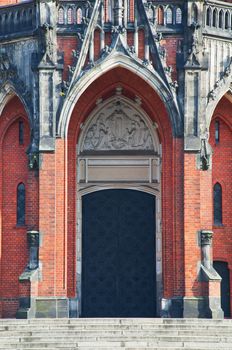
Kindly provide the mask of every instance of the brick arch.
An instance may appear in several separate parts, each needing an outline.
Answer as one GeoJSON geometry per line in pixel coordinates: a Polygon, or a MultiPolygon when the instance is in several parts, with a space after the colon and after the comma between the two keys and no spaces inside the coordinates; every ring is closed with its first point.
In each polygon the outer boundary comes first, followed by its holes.
{"type": "Polygon", "coordinates": [[[29,121],[24,107],[18,96],[12,96],[2,111],[0,119],[0,217],[0,247],[1,251],[0,272],[1,279],[0,283],[2,287],[0,293],[1,302],[0,303],[0,311],[1,317],[14,317],[18,308],[20,288],[18,279],[25,267],[28,259],[26,233],[29,227],[38,227],[38,221],[37,217],[38,209],[38,182],[28,169],[28,162],[26,152],[30,142],[30,128],[29,121]],[[18,184],[23,182],[26,187],[26,225],[22,226],[17,226],[16,218],[17,210],[17,188],[18,184]],[[19,121],[23,121],[24,125],[24,140],[23,144],[19,144],[19,121]],[[9,265],[10,261],[12,274],[8,276],[9,265]]]}
{"type": "MultiPolygon", "coordinates": [[[[209,141],[213,151],[212,158],[212,188],[218,182],[222,187],[222,225],[214,225],[213,230],[214,234],[213,239],[213,259],[228,262],[228,266],[232,267],[232,259],[229,253],[232,248],[232,239],[231,235],[232,227],[232,214],[231,207],[232,189],[231,170],[232,148],[232,117],[231,112],[232,102],[229,96],[224,95],[218,102],[211,119],[210,128],[210,134],[209,141]],[[217,119],[220,123],[220,136],[218,144],[215,141],[215,122],[217,119]]],[[[230,283],[232,283],[232,274],[230,277],[230,283]]]]}
{"type": "Polygon", "coordinates": [[[18,102],[19,100],[27,116],[29,122],[31,123],[31,118],[30,111],[27,104],[22,96],[21,96],[17,93],[17,89],[10,83],[12,82],[6,82],[2,87],[0,91],[0,116],[1,116],[5,107],[11,100],[17,98],[18,102]]]}
{"type": "Polygon", "coordinates": [[[172,296],[175,288],[177,294],[181,295],[183,286],[183,275],[177,278],[173,277],[177,275],[181,267],[177,266],[182,259],[175,259],[175,256],[181,257],[183,253],[182,244],[176,243],[181,241],[182,228],[182,199],[181,186],[183,167],[182,158],[183,146],[182,139],[173,136],[173,131],[169,115],[166,106],[159,96],[149,84],[131,72],[121,67],[119,67],[104,74],[92,83],[86,90],[79,99],[74,108],[69,123],[68,134],[66,140],[67,164],[67,206],[68,210],[67,215],[67,248],[68,252],[73,252],[67,254],[68,276],[67,274],[68,297],[74,297],[76,286],[75,276],[76,262],[76,208],[76,144],[81,131],[82,125],[96,106],[96,101],[101,98],[104,100],[114,95],[116,87],[121,86],[123,95],[129,99],[133,100],[136,98],[141,98],[141,107],[153,122],[157,124],[159,137],[162,148],[163,159],[162,160],[162,220],[163,242],[163,254],[169,251],[169,256],[172,262],[170,265],[166,259],[163,266],[164,276],[164,297],[172,296]],[[176,210],[177,215],[173,212],[176,206],[180,208],[176,210]],[[179,239],[175,234],[180,235],[179,239]]]}
{"type": "Polygon", "coordinates": [[[206,109],[206,114],[205,112],[206,118],[206,126],[209,130],[212,119],[215,118],[215,115],[221,107],[225,100],[232,101],[230,94],[231,72],[229,76],[225,77],[221,84],[220,88],[216,89],[211,92],[215,93],[215,94],[214,98],[209,100],[206,109]]]}

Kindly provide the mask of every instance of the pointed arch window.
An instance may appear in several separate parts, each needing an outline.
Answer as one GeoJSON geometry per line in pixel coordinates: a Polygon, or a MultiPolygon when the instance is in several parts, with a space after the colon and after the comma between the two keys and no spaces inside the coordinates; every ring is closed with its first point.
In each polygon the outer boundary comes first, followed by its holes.
{"type": "Polygon", "coordinates": [[[229,12],[227,11],[225,15],[225,29],[229,29],[229,25],[230,27],[229,22],[229,12]]]}
{"type": "Polygon", "coordinates": [[[182,12],[181,8],[178,7],[176,10],[176,24],[181,24],[182,22],[182,12]]]}
{"type": "Polygon", "coordinates": [[[172,8],[169,7],[166,12],[166,23],[168,24],[172,24],[173,22],[173,13],[172,8]]]}
{"type": "Polygon", "coordinates": [[[112,2],[108,0],[108,21],[111,22],[112,20],[112,2]]]}
{"type": "Polygon", "coordinates": [[[163,25],[164,23],[164,11],[162,6],[159,6],[158,8],[157,15],[157,19],[158,25],[163,25]]]}
{"type": "Polygon", "coordinates": [[[223,28],[223,12],[222,9],[219,13],[219,28],[223,28]]]}
{"type": "Polygon", "coordinates": [[[60,25],[64,24],[64,10],[61,6],[58,11],[58,24],[62,24],[60,25]]]}
{"type": "Polygon", "coordinates": [[[82,10],[83,9],[79,8],[77,10],[77,24],[81,24],[82,22],[82,10]]]}
{"type": "Polygon", "coordinates": [[[217,182],[214,186],[213,191],[213,195],[214,213],[214,224],[217,225],[221,225],[222,223],[222,188],[220,184],[218,183],[217,182]]]}
{"type": "Polygon", "coordinates": [[[67,23],[69,24],[73,24],[74,22],[74,18],[73,9],[70,7],[69,6],[67,13],[67,23]]]}
{"type": "Polygon", "coordinates": [[[212,25],[211,24],[212,11],[210,7],[207,9],[206,18],[206,25],[208,26],[212,25]]]}
{"type": "Polygon", "coordinates": [[[22,120],[20,120],[18,125],[19,129],[19,144],[22,145],[24,144],[24,124],[22,120]]]}
{"type": "Polygon", "coordinates": [[[213,12],[213,17],[212,26],[215,27],[217,26],[217,11],[215,8],[213,12]]]}
{"type": "Polygon", "coordinates": [[[194,2],[192,5],[191,13],[192,23],[197,23],[198,21],[198,9],[196,4],[194,2]]]}
{"type": "Polygon", "coordinates": [[[218,144],[220,140],[220,124],[219,120],[216,120],[215,123],[215,143],[218,144]]]}
{"type": "Polygon", "coordinates": [[[25,214],[26,202],[25,185],[22,183],[20,183],[17,188],[17,224],[18,226],[22,226],[25,225],[25,214]]]}

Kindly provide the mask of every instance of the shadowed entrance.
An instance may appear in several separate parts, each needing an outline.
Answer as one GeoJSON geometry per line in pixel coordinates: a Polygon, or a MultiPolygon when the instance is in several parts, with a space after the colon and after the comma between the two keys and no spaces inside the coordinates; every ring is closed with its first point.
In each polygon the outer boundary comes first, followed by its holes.
{"type": "Polygon", "coordinates": [[[152,317],[156,316],[155,263],[155,197],[149,194],[133,190],[114,189],[95,192],[84,196],[83,201],[82,268],[82,317],[152,317]]]}

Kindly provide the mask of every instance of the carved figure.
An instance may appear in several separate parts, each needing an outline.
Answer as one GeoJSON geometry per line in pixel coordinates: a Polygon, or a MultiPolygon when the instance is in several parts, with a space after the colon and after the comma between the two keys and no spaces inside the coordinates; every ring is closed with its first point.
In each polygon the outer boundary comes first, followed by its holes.
{"type": "Polygon", "coordinates": [[[53,40],[53,27],[49,24],[45,22],[40,28],[41,36],[41,42],[43,49],[42,48],[43,56],[43,60],[45,60],[46,61],[48,59],[52,60],[54,43],[53,40]]]}
{"type": "Polygon", "coordinates": [[[203,171],[208,170],[210,165],[209,162],[209,154],[207,150],[207,143],[206,139],[202,139],[201,142],[201,149],[200,154],[201,164],[201,168],[203,171]]]}
{"type": "Polygon", "coordinates": [[[153,150],[153,144],[151,134],[145,122],[139,114],[135,113],[130,109],[119,102],[112,104],[111,108],[106,109],[94,118],[87,131],[85,137],[82,151],[98,151],[121,150],[153,150]],[[129,110],[129,116],[124,110],[129,110]]]}

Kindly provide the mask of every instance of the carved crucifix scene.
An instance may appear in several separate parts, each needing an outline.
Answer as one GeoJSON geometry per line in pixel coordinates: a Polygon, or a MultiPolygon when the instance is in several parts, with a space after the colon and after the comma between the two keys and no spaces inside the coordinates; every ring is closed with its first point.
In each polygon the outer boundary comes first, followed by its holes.
{"type": "Polygon", "coordinates": [[[119,99],[99,110],[91,120],[86,130],[82,148],[82,152],[88,151],[131,151],[135,150],[154,151],[154,147],[151,132],[142,114],[122,100],[119,99]]]}

